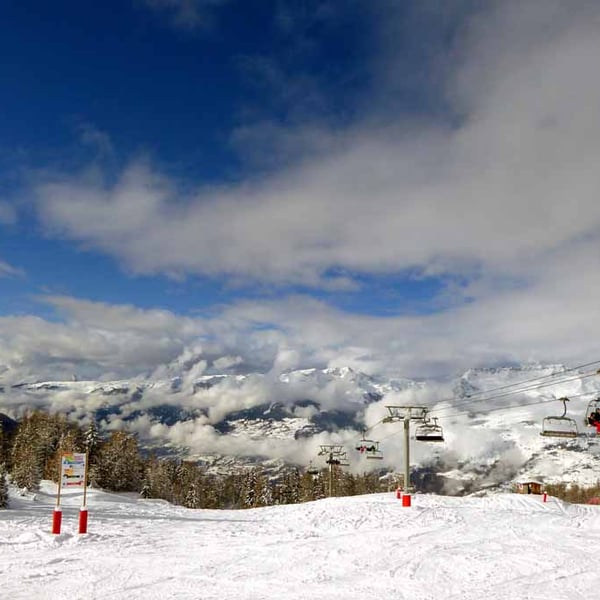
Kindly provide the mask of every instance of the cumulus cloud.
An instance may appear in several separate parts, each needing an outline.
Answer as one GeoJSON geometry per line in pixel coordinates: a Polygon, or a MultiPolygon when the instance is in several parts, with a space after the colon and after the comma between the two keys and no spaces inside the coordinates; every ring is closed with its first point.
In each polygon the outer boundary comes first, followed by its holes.
{"type": "Polygon", "coordinates": [[[149,163],[132,162],[116,183],[89,182],[77,176],[58,177],[37,186],[40,217],[55,235],[71,238],[115,256],[136,273],[222,274],[285,284],[324,285],[333,269],[367,273],[396,273],[415,268],[425,274],[475,274],[483,272],[527,280],[549,253],[561,253],[581,239],[596,247],[600,210],[596,197],[599,177],[594,159],[600,148],[600,126],[597,117],[600,86],[592,74],[600,47],[598,7],[584,2],[571,5],[501,2],[468,24],[455,53],[460,59],[447,76],[446,93],[456,116],[445,124],[410,123],[402,114],[379,129],[361,121],[338,133],[325,152],[259,180],[181,197],[175,182],[155,171],[149,163]]]}
{"type": "MultiPolygon", "coordinates": [[[[74,368],[76,357],[93,371],[108,374],[162,370],[198,342],[207,369],[221,357],[233,357],[235,370],[279,371],[286,366],[350,366],[370,372],[427,376],[448,375],[474,365],[533,360],[574,364],[588,362],[600,332],[594,298],[600,290],[598,172],[595,157],[600,154],[600,84],[594,75],[600,48],[600,8],[593,2],[562,3],[552,0],[542,6],[535,2],[494,2],[462,17],[449,58],[435,60],[436,88],[448,110],[429,123],[394,111],[375,94],[372,108],[345,128],[320,128],[311,122],[308,141],[297,128],[272,134],[293,144],[300,134],[303,159],[265,175],[230,185],[193,190],[154,168],[150,161],[131,161],[116,179],[60,174],[36,182],[38,215],[48,235],[70,239],[115,257],[127,270],[145,274],[206,275],[285,286],[292,284],[339,290],[359,285],[356,275],[393,274],[440,281],[441,293],[426,305],[426,313],[377,317],[352,314],[303,295],[225,305],[209,319],[188,319],[163,311],[142,312],[132,307],[114,307],[65,298],[50,301],[69,315],[63,324],[42,322],[35,336],[53,335],[59,351],[42,342],[39,352],[19,334],[2,350],[15,363],[41,365],[44,350],[74,368]]],[[[385,53],[375,69],[377,87],[392,95],[401,73],[397,36],[386,32],[385,53]]],[[[3,321],[4,330],[34,329],[30,322],[13,318],[3,321]]]]}
{"type": "MultiPolygon", "coordinates": [[[[420,353],[433,348],[434,354],[421,359],[413,352],[393,355],[391,342],[411,333],[411,327],[401,319],[366,319],[362,322],[309,299],[295,298],[288,306],[242,305],[209,319],[181,317],[168,312],[119,307],[62,297],[48,297],[47,302],[61,309],[62,322],[30,317],[0,318],[0,363],[1,411],[16,417],[29,407],[42,407],[85,422],[98,410],[106,430],[125,428],[137,432],[145,444],[184,449],[191,456],[227,454],[285,460],[305,465],[316,457],[321,444],[341,444],[351,452],[361,435],[360,423],[369,428],[369,437],[380,441],[386,457],[376,465],[397,469],[403,455],[402,428],[397,424],[381,424],[389,405],[425,405],[442,420],[446,436],[443,458],[432,444],[413,445],[412,455],[415,462],[424,465],[443,459],[447,468],[472,459],[472,467],[486,463],[491,469],[518,469],[524,459],[516,449],[515,435],[530,448],[540,447],[539,424],[544,415],[561,413],[559,404],[520,407],[516,410],[486,414],[489,410],[530,401],[532,397],[550,400],[560,395],[591,397],[598,389],[594,379],[565,381],[560,388],[544,388],[529,395],[452,408],[452,382],[412,383],[366,406],[351,377],[329,377],[309,369],[291,374],[286,370],[315,364],[315,355],[327,365],[327,358],[337,357],[340,345],[360,342],[366,345],[386,344],[378,368],[414,365],[419,359],[430,368],[433,358],[455,366],[458,360],[476,359],[474,355],[450,356],[459,350],[451,342],[441,349],[435,346],[440,323],[432,324],[431,338],[418,341],[427,330],[422,322],[415,324],[410,341],[420,353]],[[322,410],[345,412],[357,424],[340,431],[296,440],[292,434],[266,432],[250,418],[224,434],[218,426],[236,412],[260,408],[260,414],[276,403],[288,407],[307,399],[317,402],[322,410]],[[255,324],[266,316],[279,326],[279,347],[255,324]],[[179,423],[160,423],[151,413],[155,409],[179,414],[179,423]],[[242,365],[249,371],[257,367],[257,352],[262,355],[259,362],[271,365],[260,373],[236,374],[242,365]],[[218,372],[234,369],[231,377],[218,377],[218,372]],[[319,307],[322,313],[314,324],[311,317],[319,307]],[[41,381],[47,382],[23,387],[23,381],[41,381]],[[104,381],[84,381],[88,373],[104,381]],[[278,310],[289,319],[278,323],[278,310]],[[321,333],[321,319],[331,327],[321,333]],[[209,378],[210,386],[195,385],[209,378]],[[480,408],[486,418],[477,419],[480,408]],[[69,381],[74,373],[79,381],[69,381]]],[[[310,405],[295,411],[292,418],[306,424],[317,410],[310,405]]],[[[511,380],[484,376],[471,381],[485,389],[511,380]]],[[[369,470],[375,466],[354,456],[351,465],[355,471],[369,470]]],[[[568,408],[581,423],[585,402],[579,402],[568,408]]],[[[475,334],[467,329],[460,345],[469,348],[468,336],[475,334]]]]}
{"type": "Polygon", "coordinates": [[[0,351],[0,364],[8,365],[16,379],[31,378],[70,379],[73,373],[82,378],[100,378],[107,379],[133,376],[153,370],[159,365],[171,361],[183,351],[187,340],[193,340],[201,331],[200,324],[176,317],[167,311],[142,311],[129,306],[111,306],[61,297],[48,297],[46,302],[61,311],[67,320],[53,322],[32,316],[8,316],[0,318],[0,337],[2,344],[0,351]]]}

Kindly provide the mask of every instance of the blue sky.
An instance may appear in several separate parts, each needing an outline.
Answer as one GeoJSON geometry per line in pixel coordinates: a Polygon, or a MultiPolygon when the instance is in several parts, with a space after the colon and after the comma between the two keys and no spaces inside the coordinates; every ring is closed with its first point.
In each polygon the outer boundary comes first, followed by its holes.
{"type": "MultiPolygon", "coordinates": [[[[361,118],[372,98],[373,65],[382,8],[352,1],[342,8],[334,3],[314,2],[106,2],[96,6],[10,2],[2,20],[2,53],[12,58],[0,67],[6,87],[1,118],[3,191],[7,198],[27,193],[28,178],[43,177],[46,169],[71,172],[97,166],[107,180],[118,178],[122,163],[142,156],[175,178],[181,188],[220,185],[261,177],[294,159],[301,149],[278,152],[277,141],[266,138],[257,150],[245,146],[246,130],[310,126],[341,128],[361,118]]],[[[180,312],[202,309],[205,305],[247,295],[252,297],[305,290],[288,286],[228,285],[227,277],[183,274],[175,281],[158,273],[150,277],[124,271],[121,264],[92,249],[44,234],[25,206],[23,219],[4,228],[0,249],[3,259],[28,275],[4,283],[11,288],[0,308],[4,314],[36,308],[26,296],[44,290],[108,302],[167,307],[180,312]]],[[[330,295],[314,288],[310,291],[339,306],[368,313],[429,311],[429,296],[440,282],[409,277],[370,277],[368,273],[354,273],[355,289],[330,295]],[[380,301],[375,303],[364,295],[365,286],[375,291],[380,301]]],[[[409,30],[416,11],[410,4],[393,9],[404,36],[406,89],[395,91],[396,111],[434,117],[435,97],[426,86],[415,83],[429,59],[424,39],[444,46],[444,37],[436,39],[427,28],[409,30]]],[[[427,20],[439,30],[450,29],[437,15],[427,20]]]]}
{"type": "MultiPolygon", "coordinates": [[[[371,76],[369,68],[378,12],[366,4],[350,3],[343,9],[324,2],[190,2],[190,15],[178,3],[106,2],[95,6],[66,3],[14,2],[4,11],[1,34],[2,53],[12,60],[3,62],[1,76],[6,85],[1,119],[3,191],[8,199],[26,190],[27,180],[49,169],[72,171],[99,164],[108,180],[118,176],[122,163],[142,155],[176,178],[182,188],[216,185],[256,177],[291,158],[273,151],[268,139],[260,151],[235,146],[244,129],[258,125],[286,127],[318,122],[335,125],[352,121],[365,101],[371,76]]],[[[228,291],[226,278],[182,278],[177,283],[161,277],[132,276],[102,254],[42,233],[33,215],[25,214],[25,218],[4,228],[0,251],[6,261],[29,274],[11,283],[11,297],[4,299],[3,313],[24,300],[23,295],[43,288],[110,302],[122,302],[145,306],[166,306],[179,311],[197,310],[207,303],[226,300],[241,294],[256,294],[252,287],[228,291]]],[[[332,294],[329,300],[369,311],[378,309],[360,300],[362,294],[332,294]]],[[[386,295],[413,300],[431,286],[415,282],[402,295],[388,289],[386,295]]],[[[408,94],[403,100],[408,111],[428,110],[408,94]]],[[[421,67],[418,55],[407,67],[409,78],[421,67]]]]}
{"type": "Polygon", "coordinates": [[[83,363],[86,373],[102,376],[151,371],[194,348],[210,362],[221,355],[252,368],[252,355],[261,368],[293,353],[292,366],[348,364],[369,370],[440,376],[474,364],[590,360],[582,332],[596,309],[562,290],[596,287],[597,277],[579,278],[568,265],[578,264],[593,272],[597,257],[597,178],[589,157],[598,151],[597,88],[593,75],[599,12],[594,2],[576,0],[569,10],[553,0],[542,10],[536,2],[349,1],[123,0],[98,3],[6,2],[0,23],[0,86],[0,337],[6,347],[0,361],[8,370],[31,373],[57,361],[66,372],[83,363]],[[131,334],[118,311],[152,321],[157,314],[169,314],[164,354],[125,365],[85,354],[96,331],[125,345],[131,334]],[[48,330],[48,355],[37,349],[32,319],[48,330]],[[51,338],[65,341],[65,348],[52,348],[51,338]]]}

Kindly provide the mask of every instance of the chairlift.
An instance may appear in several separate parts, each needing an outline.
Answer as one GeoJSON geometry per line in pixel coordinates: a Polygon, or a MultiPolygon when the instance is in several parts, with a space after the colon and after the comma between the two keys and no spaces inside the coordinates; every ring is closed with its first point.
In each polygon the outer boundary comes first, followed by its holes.
{"type": "Polygon", "coordinates": [[[366,439],[363,432],[363,438],[361,439],[356,447],[357,452],[358,451],[368,459],[383,459],[383,455],[379,448],[379,442],[372,440],[366,439]]]}
{"type": "Polygon", "coordinates": [[[310,461],[309,465],[307,468],[307,473],[312,476],[317,476],[319,473],[320,472],[318,468],[315,467],[312,463],[312,461],[310,461]]]}
{"type": "Polygon", "coordinates": [[[596,427],[597,432],[600,433],[600,397],[590,401],[587,408],[584,422],[586,426],[592,427],[596,427]]]}
{"type": "Polygon", "coordinates": [[[417,441],[432,442],[444,442],[443,429],[437,422],[437,417],[433,417],[433,424],[426,417],[423,423],[416,428],[415,434],[415,438],[417,441]]]}
{"type": "Polygon", "coordinates": [[[344,451],[343,453],[339,453],[335,455],[332,453],[330,453],[329,457],[325,462],[329,465],[344,467],[350,466],[347,457],[347,455],[344,451]]]}
{"type": "Polygon", "coordinates": [[[567,409],[566,404],[569,398],[564,397],[559,399],[563,404],[564,409],[562,415],[558,416],[549,416],[544,418],[542,422],[542,430],[539,435],[550,437],[571,438],[575,438],[579,435],[576,421],[573,419],[566,416],[567,409]]]}

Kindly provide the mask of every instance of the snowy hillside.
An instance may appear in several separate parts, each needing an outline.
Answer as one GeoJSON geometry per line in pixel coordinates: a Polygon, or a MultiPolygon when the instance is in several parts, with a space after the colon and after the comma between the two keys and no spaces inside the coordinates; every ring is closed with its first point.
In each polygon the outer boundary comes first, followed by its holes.
{"type": "Polygon", "coordinates": [[[460,498],[414,495],[411,508],[403,507],[393,493],[321,500],[317,502],[238,511],[191,510],[129,496],[92,491],[89,495],[89,534],[77,535],[77,514],[81,498],[76,494],[65,497],[62,535],[49,533],[54,500],[52,485],[45,483],[42,492],[33,497],[12,496],[13,509],[0,511],[0,565],[2,597],[13,600],[167,600],[278,600],[363,600],[367,598],[407,600],[505,600],[517,598],[568,600],[597,597],[600,580],[595,550],[600,538],[600,507],[567,504],[551,497],[544,504],[541,497],[506,494],[460,498]]]}
{"type": "Polygon", "coordinates": [[[600,476],[597,466],[600,449],[595,433],[583,424],[588,402],[600,395],[600,377],[586,371],[566,371],[561,365],[532,365],[509,368],[472,369],[448,383],[414,381],[370,376],[348,368],[306,369],[287,372],[235,374],[181,371],[169,379],[141,379],[113,382],[82,381],[25,383],[6,386],[0,394],[0,412],[15,417],[27,407],[39,407],[64,413],[83,422],[94,417],[107,432],[122,428],[136,432],[143,446],[200,461],[208,468],[221,473],[242,465],[260,463],[273,471],[286,464],[326,466],[318,456],[320,444],[340,444],[348,450],[351,471],[359,473],[376,467],[389,471],[401,470],[403,455],[402,425],[382,423],[389,405],[425,405],[443,428],[445,440],[443,444],[411,443],[411,459],[415,480],[422,491],[461,494],[496,486],[506,490],[515,479],[532,478],[547,482],[572,481],[584,485],[594,485],[600,476]],[[569,396],[568,414],[578,428],[578,437],[572,440],[540,436],[544,417],[561,415],[564,406],[556,399],[569,396]],[[384,457],[383,461],[366,461],[354,450],[366,427],[370,438],[379,441],[384,457]]]}

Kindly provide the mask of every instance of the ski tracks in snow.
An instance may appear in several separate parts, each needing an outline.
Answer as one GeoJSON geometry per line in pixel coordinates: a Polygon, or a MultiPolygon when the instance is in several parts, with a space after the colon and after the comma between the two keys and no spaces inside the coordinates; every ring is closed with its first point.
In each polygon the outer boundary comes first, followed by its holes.
{"type": "Polygon", "coordinates": [[[138,599],[265,600],[277,599],[346,600],[392,597],[396,600],[502,600],[517,597],[532,600],[571,600],[595,597],[600,582],[594,552],[600,541],[600,508],[564,504],[554,498],[543,504],[540,497],[504,494],[478,498],[452,498],[415,494],[412,508],[405,508],[392,494],[327,499],[310,503],[240,511],[190,510],[155,501],[147,501],[96,492],[90,500],[89,535],[76,535],[77,508],[66,505],[61,536],[50,535],[51,502],[23,503],[17,510],[0,512],[0,573],[3,597],[13,600],[131,600],[138,599]]]}

